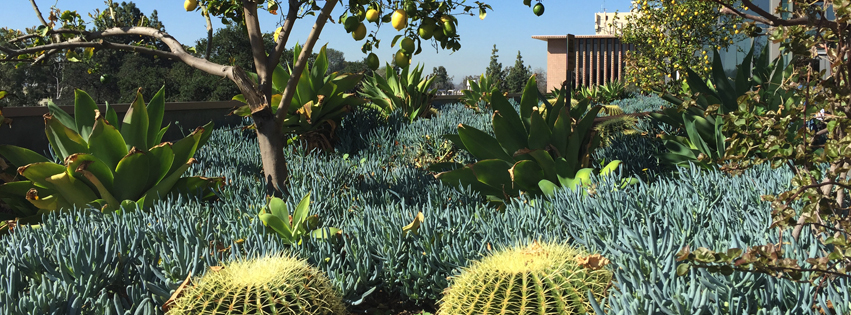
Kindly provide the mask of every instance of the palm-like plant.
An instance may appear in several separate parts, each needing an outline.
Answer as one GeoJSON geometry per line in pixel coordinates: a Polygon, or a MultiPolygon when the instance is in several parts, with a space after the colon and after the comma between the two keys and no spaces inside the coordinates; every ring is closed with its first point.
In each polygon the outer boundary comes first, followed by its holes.
{"type": "Polygon", "coordinates": [[[435,77],[422,77],[423,67],[419,65],[412,69],[404,66],[400,74],[396,73],[393,67],[387,64],[384,77],[374,74],[364,79],[363,90],[359,93],[373,103],[365,105],[374,108],[387,115],[396,110],[401,110],[410,122],[419,117],[427,117],[432,115],[431,101],[436,93],[436,89],[428,89],[435,77]]]}

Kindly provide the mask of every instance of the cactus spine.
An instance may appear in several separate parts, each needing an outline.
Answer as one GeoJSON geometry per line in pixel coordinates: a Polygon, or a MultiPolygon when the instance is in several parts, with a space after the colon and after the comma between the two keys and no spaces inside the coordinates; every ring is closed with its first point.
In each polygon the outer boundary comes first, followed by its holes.
{"type": "Polygon", "coordinates": [[[340,315],[345,314],[345,308],[338,294],[325,276],[302,260],[287,256],[278,255],[249,260],[238,261],[227,265],[218,271],[210,270],[196,281],[196,285],[187,289],[187,293],[176,299],[168,315],[191,314],[311,314],[322,315],[329,314],[340,315]]]}
{"type": "Polygon", "coordinates": [[[598,255],[588,255],[568,245],[536,242],[525,247],[513,248],[501,251],[474,263],[453,280],[451,286],[445,291],[438,314],[446,315],[469,314],[583,314],[593,311],[588,301],[588,290],[592,292],[598,302],[603,300],[612,277],[612,273],[602,268],[608,261],[598,255]]]}

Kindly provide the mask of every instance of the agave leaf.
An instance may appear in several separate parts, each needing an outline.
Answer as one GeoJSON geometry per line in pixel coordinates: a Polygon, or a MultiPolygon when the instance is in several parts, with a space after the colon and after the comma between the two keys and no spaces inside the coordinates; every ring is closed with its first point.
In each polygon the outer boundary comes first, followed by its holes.
{"type": "Polygon", "coordinates": [[[735,83],[736,86],[735,95],[743,95],[751,89],[751,72],[753,68],[752,65],[755,40],[750,49],[740,65],[737,68],[737,73],[735,83]]]}
{"type": "Polygon", "coordinates": [[[11,182],[0,184],[0,198],[24,198],[27,192],[31,189],[36,188],[30,181],[17,181],[15,182],[11,182]]]}
{"type": "Polygon", "coordinates": [[[152,98],[146,107],[146,109],[149,120],[146,143],[150,147],[154,146],[160,143],[157,137],[161,128],[165,109],[164,85],[152,98]]]}
{"type": "Polygon", "coordinates": [[[75,130],[80,134],[83,139],[88,139],[95,122],[95,114],[98,109],[96,103],[88,94],[81,90],[75,89],[75,103],[74,107],[75,115],[74,114],[75,122],[75,127],[67,126],[75,130]]]}
{"type": "Polygon", "coordinates": [[[291,244],[295,242],[294,234],[292,230],[282,219],[270,214],[262,213],[258,215],[260,219],[264,224],[264,225],[270,228],[278,234],[287,244],[291,244]]]}
{"type": "Polygon", "coordinates": [[[274,197],[269,200],[268,207],[270,213],[275,216],[283,220],[284,224],[290,227],[289,216],[290,214],[287,207],[286,202],[280,198],[274,197]]]}
{"type": "Polygon", "coordinates": [[[612,172],[616,170],[621,163],[621,161],[619,160],[613,160],[604,167],[600,172],[600,176],[607,176],[612,172]]]}
{"type": "MultiPolygon", "coordinates": [[[[283,66],[279,63],[273,72],[272,80],[274,93],[279,94],[283,92],[286,87],[288,81],[290,77],[289,72],[283,68],[283,66]]],[[[246,102],[243,99],[242,102],[246,102]]]]}
{"type": "Polygon", "coordinates": [[[483,195],[487,195],[502,196],[503,192],[502,190],[490,186],[478,181],[473,170],[469,167],[463,168],[437,174],[436,177],[445,183],[451,186],[456,187],[460,185],[463,188],[469,187],[474,190],[479,192],[483,195]]]}
{"type": "Polygon", "coordinates": [[[531,160],[523,160],[525,161],[520,161],[514,164],[509,171],[510,174],[516,189],[528,192],[537,193],[541,191],[538,184],[543,178],[545,180],[543,172],[537,163],[531,160]]]}
{"type": "Polygon", "coordinates": [[[172,143],[162,143],[152,148],[148,153],[150,156],[150,161],[148,170],[149,174],[149,179],[145,187],[153,187],[164,178],[171,167],[175,156],[172,147],[172,143]]]}
{"type": "Polygon", "coordinates": [[[538,93],[536,80],[535,76],[531,76],[528,80],[524,89],[522,93],[520,104],[520,116],[527,130],[531,130],[532,126],[531,125],[531,115],[534,107],[538,104],[537,99],[537,93],[538,93]]]}
{"type": "Polygon", "coordinates": [[[61,173],[50,176],[44,180],[51,184],[53,189],[66,200],[78,208],[83,207],[97,198],[94,192],[83,182],[75,179],[66,172],[61,172],[61,173]]]}
{"type": "Polygon", "coordinates": [[[141,150],[147,151],[149,147],[147,143],[148,138],[147,134],[149,126],[149,118],[143,98],[140,91],[138,91],[125,116],[121,128],[121,133],[125,141],[128,152],[133,146],[141,150]]]}
{"type": "Polygon", "coordinates": [[[727,77],[719,54],[717,50],[713,50],[714,55],[713,58],[713,67],[712,71],[713,79],[717,92],[712,95],[719,99],[723,112],[725,113],[734,111],[739,106],[735,98],[735,89],[727,77]]]}
{"type": "Polygon", "coordinates": [[[139,200],[142,201],[140,205],[146,209],[153,205],[154,202],[166,197],[173,189],[183,174],[195,160],[191,159],[173,171],[151,188],[144,192],[139,200]]]}
{"type": "Polygon", "coordinates": [[[529,146],[528,148],[532,150],[545,149],[550,142],[552,134],[544,119],[539,112],[535,111],[530,114],[531,118],[531,122],[528,142],[529,146]]]}
{"type": "Polygon", "coordinates": [[[225,183],[225,179],[221,177],[210,178],[198,176],[193,176],[191,177],[182,177],[177,180],[169,193],[170,196],[181,193],[194,195],[205,200],[216,197],[216,191],[220,191],[223,187],[225,183]]]}
{"type": "Polygon", "coordinates": [[[88,151],[100,159],[111,169],[115,169],[118,163],[128,152],[126,144],[120,132],[101,117],[98,117],[91,134],[88,145],[88,151]]]}
{"type": "Polygon", "coordinates": [[[149,166],[153,157],[137,149],[133,149],[118,163],[115,169],[114,182],[114,187],[121,187],[115,191],[115,198],[122,201],[127,200],[137,200],[148,187],[149,177],[156,176],[151,174],[149,166]]]}
{"type": "Polygon", "coordinates": [[[556,169],[555,162],[553,158],[547,151],[543,150],[534,150],[529,153],[541,169],[544,175],[544,178],[548,180],[553,182],[557,181],[557,174],[556,169]]]}
{"type": "Polygon", "coordinates": [[[155,137],[154,143],[162,143],[162,139],[165,134],[169,128],[171,124],[169,123],[170,124],[160,129],[155,137]]]}
{"type": "Polygon", "coordinates": [[[318,90],[324,85],[324,81],[329,65],[327,56],[326,51],[327,43],[320,48],[319,53],[316,58],[313,64],[311,71],[310,80],[311,86],[314,91],[318,90]]]}
{"type": "Polygon", "coordinates": [[[308,215],[309,210],[310,198],[310,192],[308,192],[301,200],[294,211],[292,219],[292,227],[294,231],[299,232],[303,231],[302,225],[308,215]]]}
{"type": "Polygon", "coordinates": [[[499,142],[492,136],[476,128],[461,124],[458,128],[458,134],[467,150],[476,157],[481,160],[488,159],[500,159],[512,164],[515,160],[504,151],[499,142]]]}
{"type": "Polygon", "coordinates": [[[0,145],[0,155],[7,160],[14,166],[19,167],[33,163],[46,162],[51,162],[47,158],[31,150],[25,148],[9,145],[0,145]]]}
{"type": "Polygon", "coordinates": [[[169,175],[173,173],[193,157],[196,151],[203,132],[203,126],[198,128],[189,135],[173,144],[172,149],[174,153],[174,159],[168,173],[169,175]],[[202,128],[201,132],[198,131],[202,128]]]}
{"type": "MultiPolygon", "coordinates": [[[[233,115],[237,115],[243,117],[249,116],[251,114],[251,110],[249,105],[244,105],[236,108],[229,114],[233,115]]],[[[236,99],[236,97],[233,98],[236,99]]],[[[243,102],[244,104],[244,99],[243,102]]]]}
{"type": "Polygon", "coordinates": [[[112,191],[114,183],[114,175],[112,172],[111,168],[96,156],[91,154],[75,154],[66,159],[66,171],[75,179],[81,180],[92,187],[96,187],[89,179],[89,178],[77,173],[79,169],[85,170],[93,174],[104,187],[107,191],[112,191]]]}
{"type": "Polygon", "coordinates": [[[106,110],[105,118],[107,122],[117,128],[119,128],[121,123],[122,122],[118,120],[117,113],[109,104],[107,101],[105,106],[106,110]]]}
{"type": "Polygon", "coordinates": [[[508,191],[512,190],[511,179],[510,175],[508,171],[511,166],[512,165],[500,159],[490,159],[486,160],[482,160],[472,165],[471,168],[477,180],[489,186],[497,188],[501,190],[508,191]]]}
{"type": "Polygon", "coordinates": [[[538,185],[543,195],[548,196],[553,196],[555,189],[559,186],[557,185],[551,181],[544,179],[538,183],[538,185]]]}
{"type": "MultiPolygon", "coordinates": [[[[595,106],[589,110],[587,114],[574,126],[574,129],[568,141],[567,148],[565,152],[567,161],[572,164],[580,161],[583,157],[579,156],[580,152],[582,152],[582,146],[588,144],[585,140],[588,135],[592,130],[594,120],[602,106],[595,106]]],[[[588,152],[592,151],[597,147],[593,145],[594,139],[592,139],[590,148],[588,148],[588,152]]],[[[580,165],[575,165],[571,168],[574,170],[579,168],[580,165]]]]}
{"type": "Polygon", "coordinates": [[[45,122],[45,132],[49,141],[55,152],[59,155],[60,159],[64,159],[68,156],[75,153],[88,153],[88,146],[85,141],[78,133],[62,124],[50,114],[44,116],[45,122]]]}
{"type": "MultiPolygon", "coordinates": [[[[492,123],[495,136],[501,145],[510,153],[512,153],[527,147],[528,144],[525,135],[526,134],[519,119],[515,122],[521,126],[519,126],[520,130],[516,130],[517,126],[513,126],[501,111],[495,111],[492,118],[492,123]]],[[[516,117],[516,113],[512,110],[511,111],[516,117]]]]}
{"type": "Polygon", "coordinates": [[[593,168],[583,168],[576,172],[575,176],[570,178],[565,179],[562,183],[564,187],[574,190],[578,188],[576,187],[590,185],[591,181],[591,176],[593,173],[593,168]]]}
{"type": "MultiPolygon", "coordinates": [[[[196,150],[196,151],[199,150],[206,144],[210,137],[214,129],[214,124],[211,120],[210,122],[200,127],[201,136],[200,136],[196,150]]],[[[196,128],[196,132],[199,131],[199,128],[196,128]]]]}
{"type": "Polygon", "coordinates": [[[36,187],[53,188],[51,184],[45,180],[46,178],[61,173],[65,173],[65,167],[62,165],[50,162],[40,162],[26,165],[18,168],[18,173],[26,178],[33,183],[36,187]]]}
{"type": "Polygon", "coordinates": [[[28,201],[34,206],[39,209],[38,213],[40,217],[41,214],[50,212],[58,210],[61,208],[70,208],[71,204],[59,195],[48,195],[43,197],[39,196],[37,199],[33,199],[27,198],[28,201]]]}
{"type": "Polygon", "coordinates": [[[48,100],[47,105],[50,114],[56,119],[63,125],[76,131],[76,123],[74,118],[55,104],[52,100],[48,100]]]}
{"type": "Polygon", "coordinates": [[[567,155],[568,142],[571,132],[571,117],[567,108],[562,108],[558,113],[558,118],[556,119],[552,130],[550,142],[556,149],[558,155],[562,157],[567,155]]]}
{"type": "Polygon", "coordinates": [[[692,119],[685,119],[685,123],[686,131],[691,142],[693,144],[697,147],[699,151],[711,156],[712,152],[707,143],[703,139],[700,134],[697,130],[694,123],[692,119]]]}

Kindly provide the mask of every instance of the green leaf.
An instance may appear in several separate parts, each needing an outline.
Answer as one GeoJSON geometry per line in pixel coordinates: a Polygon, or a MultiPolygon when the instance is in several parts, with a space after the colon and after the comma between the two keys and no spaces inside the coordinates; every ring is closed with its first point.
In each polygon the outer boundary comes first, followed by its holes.
{"type": "Polygon", "coordinates": [[[150,147],[160,144],[157,137],[161,128],[165,109],[164,85],[152,98],[147,105],[146,109],[149,120],[146,143],[150,147]]]}
{"type": "Polygon", "coordinates": [[[480,160],[489,159],[500,159],[510,163],[514,162],[514,158],[505,152],[498,141],[492,136],[478,129],[463,124],[458,126],[458,134],[467,150],[480,160]]]}
{"type": "Polygon", "coordinates": [[[735,83],[736,86],[735,95],[743,95],[751,89],[751,85],[750,81],[752,68],[752,64],[754,48],[755,40],[750,49],[740,65],[737,68],[737,73],[735,83]]]}
{"type": "Polygon", "coordinates": [[[197,146],[196,151],[199,150],[206,144],[210,137],[214,129],[214,124],[211,120],[210,122],[199,128],[196,128],[196,132],[201,132],[201,136],[199,138],[197,146]]]}
{"type": "Polygon", "coordinates": [[[291,244],[295,242],[294,235],[292,230],[282,219],[270,214],[262,213],[258,215],[260,219],[264,224],[264,225],[270,228],[274,231],[287,243],[291,244]]]}
{"type": "MultiPolygon", "coordinates": [[[[153,187],[144,192],[139,201],[142,201],[141,206],[146,209],[153,205],[154,202],[168,196],[174,189],[178,188],[177,185],[180,181],[183,174],[189,167],[193,163],[186,163],[173,170],[170,170],[170,173],[153,187]]],[[[193,191],[189,191],[194,187],[178,187],[189,193],[193,191]]],[[[118,179],[118,174],[116,174],[116,178],[118,179]]],[[[119,183],[117,179],[115,183],[119,183]]]]}
{"type": "Polygon", "coordinates": [[[88,147],[88,151],[92,154],[96,156],[101,160],[111,169],[115,169],[119,162],[128,152],[126,144],[120,132],[101,117],[99,117],[96,121],[89,139],[88,147]]]}
{"type": "Polygon", "coordinates": [[[544,179],[539,182],[538,185],[544,196],[553,196],[555,190],[558,186],[554,183],[548,180],[544,179]]]}
{"type": "Polygon", "coordinates": [[[58,154],[60,159],[64,160],[68,156],[75,153],[88,153],[88,145],[77,132],[67,127],[51,116],[45,116],[45,132],[53,150],[58,154]]]}
{"type": "Polygon", "coordinates": [[[512,165],[500,159],[489,159],[487,160],[482,160],[472,165],[471,168],[477,180],[490,186],[504,191],[508,191],[512,190],[511,179],[510,175],[508,171],[511,166],[512,165]]]}
{"type": "Polygon", "coordinates": [[[528,148],[532,150],[546,149],[549,144],[552,134],[544,119],[539,112],[536,111],[531,113],[531,121],[528,142],[529,146],[528,148]]]}
{"type": "Polygon", "coordinates": [[[34,163],[24,166],[18,170],[20,174],[26,178],[38,187],[49,188],[53,186],[44,179],[54,175],[65,172],[66,168],[62,165],[50,162],[37,162],[39,163],[34,163]]]}
{"type": "Polygon", "coordinates": [[[77,171],[83,164],[87,164],[81,168],[91,173],[92,173],[104,187],[109,191],[113,191],[114,179],[114,175],[111,168],[96,156],[91,154],[74,154],[67,159],[66,164],[66,171],[76,179],[82,180],[92,187],[96,186],[87,178],[82,174],[77,171]]]}
{"type": "Polygon", "coordinates": [[[487,196],[488,195],[498,196],[502,197],[502,190],[487,185],[479,181],[471,168],[467,167],[464,168],[437,174],[436,177],[448,185],[455,187],[461,186],[462,189],[466,189],[468,186],[472,189],[479,192],[483,195],[487,196]]]}
{"type": "Polygon", "coordinates": [[[621,163],[621,161],[619,160],[613,160],[604,167],[600,172],[600,176],[608,176],[609,174],[610,173],[615,171],[621,163]]]}
{"type": "Polygon", "coordinates": [[[310,201],[310,193],[308,192],[300,201],[293,213],[292,224],[293,230],[297,231],[302,229],[302,224],[308,216],[310,201]]]}
{"type": "Polygon", "coordinates": [[[128,151],[132,148],[135,147],[140,150],[147,151],[149,147],[147,143],[147,135],[149,124],[149,119],[148,115],[141,92],[137,91],[137,95],[126,113],[121,128],[121,133],[124,138],[128,151]]]}
{"type": "Polygon", "coordinates": [[[155,139],[154,143],[162,143],[162,139],[165,134],[169,128],[170,126],[170,122],[169,125],[166,126],[160,129],[155,137],[155,139]]]}
{"type": "Polygon", "coordinates": [[[131,150],[125,157],[120,160],[115,169],[115,179],[114,183],[115,187],[121,187],[115,191],[115,197],[119,200],[138,200],[148,187],[146,187],[149,182],[149,177],[153,176],[149,167],[151,158],[145,153],[138,150],[131,150]]]}
{"type": "Polygon", "coordinates": [[[290,214],[287,206],[285,202],[281,198],[273,197],[269,201],[268,206],[269,212],[273,215],[277,217],[282,219],[285,225],[289,226],[289,218],[290,214]]]}
{"type": "Polygon", "coordinates": [[[174,157],[174,153],[172,149],[172,144],[168,143],[162,143],[156,146],[155,146],[148,152],[149,156],[149,179],[145,187],[152,187],[159,183],[167,174],[173,163],[174,157]]]}
{"type": "Polygon", "coordinates": [[[557,174],[556,169],[555,162],[551,155],[547,151],[543,150],[535,150],[528,153],[534,158],[534,159],[542,170],[544,177],[548,180],[553,182],[557,181],[557,174]]]}
{"type": "MultiPolygon", "coordinates": [[[[535,76],[531,76],[528,80],[521,97],[520,106],[520,116],[527,130],[531,130],[531,115],[533,111],[533,108],[537,106],[537,93],[538,93],[536,80],[535,76]]],[[[494,95],[499,94],[498,90],[494,95]]]]}
{"type": "MultiPolygon", "coordinates": [[[[273,88],[273,94],[278,94],[282,93],[286,87],[288,79],[289,81],[290,76],[289,72],[283,68],[283,66],[279,63],[273,72],[272,78],[273,88]]],[[[243,98],[242,102],[245,102],[243,98]]]]}
{"type": "Polygon", "coordinates": [[[75,131],[80,134],[83,139],[88,139],[95,122],[95,113],[98,109],[96,103],[88,94],[81,90],[75,88],[75,103],[74,107],[75,115],[74,114],[75,122],[75,131]]]}
{"type": "Polygon", "coordinates": [[[97,197],[91,188],[87,186],[84,182],[77,180],[70,176],[67,172],[63,171],[63,172],[45,178],[45,180],[52,185],[47,186],[55,190],[66,200],[79,209],[98,198],[97,197]]]}
{"type": "MultiPolygon", "coordinates": [[[[495,111],[492,118],[492,122],[494,133],[500,145],[504,147],[508,153],[512,155],[518,151],[527,147],[527,139],[525,136],[526,132],[518,118],[516,122],[519,126],[512,124],[509,119],[505,117],[501,111],[495,111]]],[[[513,116],[517,116],[515,112],[513,116]]]]}
{"type": "Polygon", "coordinates": [[[106,114],[105,118],[108,123],[112,125],[116,128],[120,128],[121,121],[118,120],[116,111],[110,106],[108,102],[106,102],[106,114]]]}
{"type": "Polygon", "coordinates": [[[169,170],[168,174],[172,174],[179,168],[188,162],[194,155],[196,151],[203,132],[199,132],[198,128],[186,137],[176,142],[171,146],[174,153],[174,157],[171,168],[169,170]]]}
{"type": "Polygon", "coordinates": [[[31,150],[25,148],[9,145],[0,145],[0,155],[11,163],[13,166],[18,167],[24,166],[33,163],[46,162],[50,162],[50,160],[43,156],[31,150]]]}
{"type": "Polygon", "coordinates": [[[513,188],[533,193],[539,193],[540,189],[538,185],[541,180],[544,179],[544,175],[540,167],[536,162],[529,160],[516,162],[509,171],[513,180],[515,187],[513,188]]]}

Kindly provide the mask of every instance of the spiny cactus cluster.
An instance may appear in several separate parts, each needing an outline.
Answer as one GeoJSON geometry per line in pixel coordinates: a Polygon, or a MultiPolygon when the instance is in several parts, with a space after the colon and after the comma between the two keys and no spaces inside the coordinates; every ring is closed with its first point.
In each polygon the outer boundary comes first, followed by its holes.
{"type": "Polygon", "coordinates": [[[613,275],[602,267],[609,261],[597,255],[586,255],[581,250],[562,244],[536,242],[525,247],[513,248],[498,252],[473,264],[455,279],[443,298],[439,314],[531,314],[545,315],[556,314],[583,314],[594,311],[588,301],[589,290],[598,302],[603,300],[613,275]]]}
{"type": "Polygon", "coordinates": [[[196,314],[295,314],[336,315],[345,314],[345,308],[340,297],[325,276],[302,260],[282,255],[237,261],[220,268],[211,269],[198,279],[196,285],[188,288],[186,293],[176,299],[167,315],[196,314]]]}

